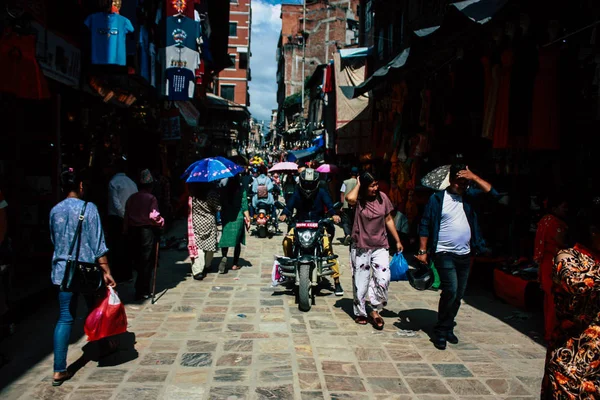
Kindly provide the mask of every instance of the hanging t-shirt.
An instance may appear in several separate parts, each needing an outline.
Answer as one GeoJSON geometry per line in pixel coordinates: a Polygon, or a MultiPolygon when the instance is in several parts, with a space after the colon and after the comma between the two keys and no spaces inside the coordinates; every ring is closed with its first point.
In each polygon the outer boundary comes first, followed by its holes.
{"type": "Polygon", "coordinates": [[[195,88],[194,81],[195,76],[193,71],[186,68],[169,68],[165,70],[167,84],[166,93],[169,99],[175,101],[183,101],[193,97],[195,88]]]}
{"type": "Polygon", "coordinates": [[[156,53],[156,48],[153,42],[149,44],[150,67],[150,84],[154,87],[156,87],[156,64],[157,60],[156,53]]]}
{"type": "Polygon", "coordinates": [[[86,26],[90,29],[92,45],[92,64],[112,64],[126,66],[126,35],[133,32],[134,29],[129,19],[117,14],[111,14],[102,12],[93,14],[87,17],[85,21],[86,26]]]}
{"type": "Polygon", "coordinates": [[[165,55],[166,61],[164,67],[167,68],[185,68],[189,69],[193,71],[200,65],[200,57],[199,52],[190,49],[186,47],[169,46],[165,48],[165,55]]]}
{"type": "Polygon", "coordinates": [[[147,28],[145,26],[141,26],[139,32],[138,44],[139,44],[139,60],[140,75],[146,79],[146,80],[150,81],[150,65],[149,42],[149,37],[147,28]]]}
{"type": "Polygon", "coordinates": [[[166,27],[167,25],[167,46],[171,46],[186,47],[195,51],[198,51],[198,39],[201,35],[200,24],[193,19],[182,16],[173,16],[167,18],[166,27]]]}
{"type": "Polygon", "coordinates": [[[183,15],[189,18],[194,18],[195,4],[200,2],[197,0],[168,0],[166,8],[167,16],[183,15]]]}

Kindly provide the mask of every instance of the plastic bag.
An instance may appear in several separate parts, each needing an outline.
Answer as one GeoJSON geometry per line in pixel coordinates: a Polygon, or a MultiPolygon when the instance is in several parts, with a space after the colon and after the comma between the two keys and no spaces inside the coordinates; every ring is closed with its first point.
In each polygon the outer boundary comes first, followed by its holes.
{"type": "Polygon", "coordinates": [[[389,266],[391,275],[391,281],[395,282],[398,281],[404,281],[408,280],[406,273],[408,270],[408,264],[405,258],[402,253],[397,253],[392,259],[389,266]]]}
{"type": "Polygon", "coordinates": [[[126,332],[127,328],[127,319],[125,309],[116,292],[112,287],[108,287],[106,297],[100,301],[94,310],[90,313],[86,319],[84,327],[84,332],[88,337],[88,341],[96,341],[108,337],[120,334],[126,332]]]}
{"type": "Polygon", "coordinates": [[[434,282],[432,286],[433,289],[439,289],[441,285],[441,281],[439,275],[439,274],[432,260],[430,263],[430,269],[433,271],[434,275],[434,282]]]}
{"type": "Polygon", "coordinates": [[[280,256],[276,256],[274,257],[275,259],[273,264],[272,275],[272,287],[275,287],[285,282],[286,281],[286,277],[281,274],[281,268],[279,263],[276,258],[280,256]]]}

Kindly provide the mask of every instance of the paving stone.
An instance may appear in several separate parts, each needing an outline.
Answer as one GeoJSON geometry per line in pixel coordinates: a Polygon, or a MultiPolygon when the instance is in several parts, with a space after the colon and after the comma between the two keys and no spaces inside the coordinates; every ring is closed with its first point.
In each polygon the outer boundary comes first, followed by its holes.
{"type": "Polygon", "coordinates": [[[406,378],[408,385],[412,391],[416,394],[450,394],[450,390],[446,387],[441,379],[423,378],[414,378],[406,378]]]}
{"type": "Polygon", "coordinates": [[[273,383],[289,381],[293,381],[293,372],[291,366],[279,366],[275,367],[270,367],[260,370],[258,376],[259,382],[273,383]]]}
{"type": "Polygon", "coordinates": [[[323,392],[317,391],[307,391],[301,393],[301,400],[324,400],[324,397],[323,392]]]}
{"type": "Polygon", "coordinates": [[[186,367],[207,367],[211,366],[213,361],[211,353],[184,353],[181,360],[180,365],[186,367]]]}
{"type": "Polygon", "coordinates": [[[487,379],[485,382],[490,389],[496,394],[500,395],[515,396],[526,396],[531,394],[518,380],[514,379],[487,379]]]}
{"type": "Polygon", "coordinates": [[[392,360],[397,362],[418,361],[422,361],[423,359],[419,352],[415,350],[411,349],[395,349],[387,348],[386,350],[392,360]]]}
{"type": "Polygon", "coordinates": [[[321,383],[319,375],[316,373],[299,373],[298,376],[301,391],[302,390],[312,390],[321,389],[321,383]]]}
{"type": "Polygon", "coordinates": [[[356,358],[360,361],[388,361],[389,359],[383,349],[363,348],[356,348],[355,351],[356,358]]]}
{"type": "Polygon", "coordinates": [[[298,358],[297,360],[298,366],[300,371],[312,371],[316,372],[317,370],[316,362],[315,362],[314,358],[298,358]]]}
{"type": "Polygon", "coordinates": [[[245,386],[222,386],[220,387],[213,387],[210,389],[208,398],[211,400],[244,400],[249,399],[249,388],[245,386]]]}
{"type": "Polygon", "coordinates": [[[450,379],[446,381],[446,382],[457,395],[461,396],[487,395],[491,394],[489,390],[483,383],[478,380],[474,379],[450,379]]]}
{"type": "Polygon", "coordinates": [[[213,380],[216,382],[243,382],[248,381],[250,374],[247,368],[224,368],[222,369],[217,369],[214,376],[213,380]]]}
{"type": "Polygon", "coordinates": [[[139,365],[149,366],[154,365],[171,365],[174,363],[178,353],[151,353],[145,355],[139,365]]]}
{"type": "Polygon", "coordinates": [[[187,368],[185,369],[177,370],[174,375],[172,379],[172,383],[177,384],[199,385],[203,385],[208,382],[209,372],[208,370],[194,370],[187,368]]]}
{"type": "Polygon", "coordinates": [[[86,390],[81,390],[77,389],[72,393],[71,398],[79,400],[109,400],[113,395],[112,391],[104,389],[86,390]]]}
{"type": "Polygon", "coordinates": [[[252,340],[231,340],[224,343],[223,350],[229,352],[229,351],[248,352],[252,352],[254,343],[252,340]]]}
{"type": "Polygon", "coordinates": [[[259,387],[255,389],[256,397],[259,400],[284,399],[292,399],[294,396],[294,389],[292,385],[285,385],[287,386],[265,387],[259,387]]]}
{"type": "Polygon", "coordinates": [[[399,375],[392,363],[368,362],[359,362],[360,369],[364,377],[395,377],[399,375]]]}
{"type": "Polygon", "coordinates": [[[325,379],[327,390],[331,392],[345,391],[354,392],[365,392],[366,390],[364,385],[361,379],[357,377],[325,375],[325,379]]]}
{"type": "Polygon", "coordinates": [[[98,369],[100,370],[93,371],[86,381],[91,382],[98,383],[96,382],[111,383],[119,383],[123,381],[125,375],[128,371],[124,369],[98,369]]]}
{"type": "Polygon", "coordinates": [[[274,364],[291,365],[291,355],[284,353],[263,353],[258,355],[258,364],[274,364]]]}
{"type": "Polygon", "coordinates": [[[462,364],[433,364],[433,366],[442,377],[449,378],[464,378],[473,376],[471,372],[462,364]]]}
{"type": "Polygon", "coordinates": [[[189,340],[191,341],[187,341],[187,350],[190,352],[211,352],[215,351],[217,347],[217,343],[213,342],[205,341],[193,340],[189,340]]]}
{"type": "Polygon", "coordinates": [[[30,399],[41,400],[61,400],[66,399],[73,390],[73,386],[65,384],[59,387],[54,387],[47,383],[43,383],[35,386],[32,392],[27,394],[30,399]]]}
{"type": "Polygon", "coordinates": [[[402,394],[409,393],[409,390],[403,380],[398,378],[371,377],[366,379],[368,383],[374,393],[383,393],[402,394]]]}
{"type": "Polygon", "coordinates": [[[229,353],[221,356],[217,361],[217,366],[247,366],[251,365],[252,361],[252,355],[239,353],[229,353]]]}
{"type": "Polygon", "coordinates": [[[129,377],[128,382],[137,383],[161,383],[165,381],[169,372],[170,371],[165,370],[147,369],[138,369],[129,377]]]}
{"type": "Polygon", "coordinates": [[[502,377],[507,375],[506,371],[496,364],[490,363],[468,363],[467,366],[474,376],[479,377],[502,377]]]}
{"type": "Polygon", "coordinates": [[[329,361],[322,361],[322,367],[323,373],[327,375],[339,375],[354,376],[358,376],[359,374],[354,364],[352,363],[339,362],[329,361]]]}
{"type": "Polygon", "coordinates": [[[226,329],[227,332],[249,332],[254,331],[254,325],[250,324],[227,324],[226,329]]]}
{"type": "Polygon", "coordinates": [[[116,399],[119,400],[155,400],[159,399],[160,388],[136,387],[133,388],[129,387],[123,389],[117,394],[116,399]]]}
{"type": "Polygon", "coordinates": [[[433,368],[429,364],[421,363],[398,363],[397,366],[403,376],[413,376],[426,377],[437,376],[437,374],[433,368]]]}

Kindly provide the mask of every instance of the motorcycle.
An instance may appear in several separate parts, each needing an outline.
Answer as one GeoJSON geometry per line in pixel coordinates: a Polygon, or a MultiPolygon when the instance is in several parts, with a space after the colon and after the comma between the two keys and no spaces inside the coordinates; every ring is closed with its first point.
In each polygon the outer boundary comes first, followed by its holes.
{"type": "MultiPolygon", "coordinates": [[[[332,261],[337,259],[338,255],[325,255],[323,247],[323,237],[326,233],[328,227],[332,227],[333,223],[331,217],[319,220],[290,221],[289,228],[294,228],[293,257],[278,257],[277,260],[280,266],[282,275],[294,281],[294,289],[297,303],[300,310],[307,313],[315,303],[315,296],[321,283],[325,277],[334,274],[332,267],[336,264],[332,261]]],[[[336,203],[333,207],[337,210],[342,208],[342,203],[336,203]]]]}
{"type": "MultiPolygon", "coordinates": [[[[259,201],[256,208],[254,218],[255,223],[256,227],[254,233],[260,238],[264,238],[268,236],[273,236],[277,231],[277,222],[276,224],[277,212],[273,213],[270,211],[274,208],[264,202],[259,201]]],[[[282,207],[278,207],[278,204],[275,204],[275,210],[282,207]]]]}

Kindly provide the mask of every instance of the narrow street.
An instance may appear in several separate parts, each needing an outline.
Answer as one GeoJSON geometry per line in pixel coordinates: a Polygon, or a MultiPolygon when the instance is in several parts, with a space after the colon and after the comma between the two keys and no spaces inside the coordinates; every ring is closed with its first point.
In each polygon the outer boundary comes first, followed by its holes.
{"type": "MultiPolygon", "coordinates": [[[[158,278],[159,291],[164,292],[156,304],[128,302],[133,298],[131,284],[120,287],[121,296],[126,305],[130,327],[123,338],[119,352],[98,362],[76,363],[79,369],[73,379],[57,388],[52,388],[52,330],[55,322],[56,300],[50,301],[18,327],[17,334],[2,343],[2,350],[10,354],[14,360],[2,370],[0,397],[5,400],[22,399],[120,399],[150,400],[157,399],[460,399],[538,399],[545,354],[544,348],[499,318],[478,310],[472,304],[486,304],[500,315],[508,315],[515,310],[488,297],[467,297],[458,319],[457,335],[461,338],[460,344],[439,352],[431,344],[427,333],[435,320],[438,292],[417,292],[406,283],[392,283],[384,330],[378,333],[370,326],[359,326],[353,322],[351,283],[347,247],[337,244],[334,249],[340,254],[346,295],[337,298],[324,291],[308,314],[298,311],[291,293],[271,286],[273,255],[280,252],[281,238],[261,239],[251,237],[242,253],[245,268],[222,275],[211,273],[203,282],[194,281],[189,274],[189,261],[186,251],[171,250],[162,252],[158,278]],[[410,328],[424,328],[411,336],[410,328]]],[[[69,353],[69,365],[81,358],[86,339],[78,319],[69,353]]],[[[181,223],[173,234],[183,237],[184,227],[181,223]]]]}

